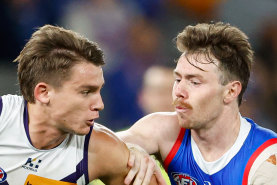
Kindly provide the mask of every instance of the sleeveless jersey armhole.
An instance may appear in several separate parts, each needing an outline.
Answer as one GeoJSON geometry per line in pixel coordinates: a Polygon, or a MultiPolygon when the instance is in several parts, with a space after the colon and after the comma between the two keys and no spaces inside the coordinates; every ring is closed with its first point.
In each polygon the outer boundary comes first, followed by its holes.
{"type": "Polygon", "coordinates": [[[185,128],[181,128],[181,129],[177,138],[177,139],[174,144],[166,158],[165,157],[164,163],[164,167],[167,173],[168,167],[169,165],[172,160],[176,154],[179,149],[180,146],[184,137],[186,129],[185,128]]]}

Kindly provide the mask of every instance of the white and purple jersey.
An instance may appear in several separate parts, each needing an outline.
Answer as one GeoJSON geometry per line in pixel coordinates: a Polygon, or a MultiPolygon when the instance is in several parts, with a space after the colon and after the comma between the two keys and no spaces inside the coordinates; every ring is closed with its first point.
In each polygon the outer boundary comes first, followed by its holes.
{"type": "Polygon", "coordinates": [[[277,153],[277,134],[270,130],[261,127],[256,124],[250,119],[241,117],[241,124],[239,134],[233,146],[221,157],[217,160],[212,162],[208,162],[204,160],[199,149],[191,136],[191,131],[182,128],[176,141],[170,152],[164,162],[165,169],[168,173],[170,180],[172,184],[183,185],[245,185],[250,184],[252,178],[255,172],[262,163],[271,156],[277,153]]]}
{"type": "Polygon", "coordinates": [[[89,183],[88,174],[88,146],[92,128],[89,134],[85,136],[72,135],[68,135],[66,139],[58,146],[49,150],[40,150],[35,148],[32,144],[29,133],[27,103],[21,96],[7,95],[0,97],[0,185],[21,185],[25,184],[38,185],[83,185],[89,183]]]}

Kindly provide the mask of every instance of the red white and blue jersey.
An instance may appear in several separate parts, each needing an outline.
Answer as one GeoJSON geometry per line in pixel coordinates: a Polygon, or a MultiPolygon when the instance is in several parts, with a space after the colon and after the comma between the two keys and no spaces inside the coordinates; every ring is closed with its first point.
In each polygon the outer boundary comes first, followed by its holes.
{"type": "Polygon", "coordinates": [[[256,124],[250,119],[241,117],[241,124],[239,134],[234,144],[222,157],[217,160],[212,162],[208,162],[204,160],[199,149],[191,136],[191,131],[182,128],[176,141],[170,152],[164,162],[164,166],[169,176],[172,185],[176,184],[179,185],[246,185],[250,183],[255,172],[262,163],[271,156],[277,153],[277,134],[270,130],[261,127],[256,124]]]}
{"type": "Polygon", "coordinates": [[[30,139],[28,124],[28,113],[26,101],[21,96],[7,95],[0,97],[0,185],[71,185],[81,185],[88,184],[88,144],[92,129],[88,135],[84,136],[70,135],[58,146],[49,150],[41,150],[34,148],[30,139]]]}

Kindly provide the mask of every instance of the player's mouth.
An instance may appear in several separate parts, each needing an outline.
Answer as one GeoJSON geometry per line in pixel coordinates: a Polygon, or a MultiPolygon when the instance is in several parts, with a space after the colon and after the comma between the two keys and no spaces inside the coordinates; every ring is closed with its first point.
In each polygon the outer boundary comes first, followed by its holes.
{"type": "Polygon", "coordinates": [[[189,107],[183,106],[176,106],[175,108],[176,112],[185,113],[189,111],[191,109],[189,107]]]}
{"type": "Polygon", "coordinates": [[[175,107],[176,112],[179,113],[177,112],[181,113],[185,113],[191,110],[192,108],[193,107],[189,104],[185,102],[183,102],[177,99],[175,99],[173,103],[173,104],[175,107]]]}
{"type": "Polygon", "coordinates": [[[93,126],[94,124],[94,119],[90,119],[92,120],[87,120],[87,122],[86,122],[88,126],[93,126]]]}

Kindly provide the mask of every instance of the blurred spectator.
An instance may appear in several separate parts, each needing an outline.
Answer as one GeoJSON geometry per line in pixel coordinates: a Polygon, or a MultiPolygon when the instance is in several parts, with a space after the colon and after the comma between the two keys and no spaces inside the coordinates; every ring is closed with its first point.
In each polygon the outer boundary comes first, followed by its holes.
{"type": "Polygon", "coordinates": [[[224,1],[220,0],[172,0],[167,1],[170,3],[173,2],[173,6],[174,6],[177,8],[182,8],[183,10],[186,14],[188,16],[196,18],[199,21],[208,21],[212,20],[217,17],[218,17],[218,10],[219,5],[224,1]]]}
{"type": "Polygon", "coordinates": [[[138,98],[139,104],[143,111],[145,115],[155,112],[163,112],[174,111],[174,108],[172,104],[172,96],[171,94],[174,81],[173,72],[173,68],[166,67],[158,65],[156,65],[147,69],[143,77],[143,84],[138,98]]]}
{"type": "Polygon", "coordinates": [[[48,0],[2,0],[0,4],[0,14],[1,20],[4,20],[3,28],[0,31],[1,38],[1,42],[0,57],[8,60],[13,60],[18,55],[22,48],[25,44],[27,39],[29,39],[35,28],[42,26],[45,24],[57,24],[59,18],[63,12],[63,5],[72,0],[54,0],[56,1],[48,0]]]}
{"type": "Polygon", "coordinates": [[[120,55],[120,52],[126,43],[126,31],[131,20],[135,12],[130,12],[127,7],[118,1],[110,0],[83,0],[79,1],[73,1],[65,6],[65,13],[61,19],[61,24],[67,28],[72,29],[84,35],[91,40],[97,42],[104,51],[106,64],[106,70],[116,70],[118,65],[121,61],[112,62],[120,55]]]}
{"type": "MultiPolygon", "coordinates": [[[[273,117],[272,112],[273,110],[276,114],[276,108],[272,109],[271,105],[274,104],[272,96],[271,96],[273,88],[272,87],[272,82],[268,68],[264,65],[264,61],[256,58],[256,62],[253,67],[251,76],[246,93],[245,93],[243,101],[241,105],[240,110],[241,114],[254,120],[254,121],[267,128],[277,131],[276,119],[273,117]]],[[[276,107],[276,102],[275,105],[276,107]]]]}
{"type": "Polygon", "coordinates": [[[247,105],[242,105],[241,110],[246,115],[253,118],[257,122],[262,124],[262,125],[275,131],[277,131],[277,116],[276,112],[277,108],[277,48],[277,20],[275,17],[265,21],[261,26],[261,30],[259,31],[258,40],[256,51],[256,62],[253,68],[254,74],[251,78],[249,91],[246,94],[245,98],[247,102],[247,105]]]}
{"type": "Polygon", "coordinates": [[[128,127],[140,118],[144,114],[137,103],[137,99],[141,84],[143,75],[146,69],[155,64],[159,63],[161,64],[166,62],[162,50],[161,35],[157,27],[151,22],[143,17],[139,17],[134,23],[129,25],[129,28],[126,36],[127,40],[126,48],[120,52],[121,56],[116,59],[122,62],[117,66],[117,70],[113,70],[106,74],[106,82],[104,90],[107,94],[105,101],[107,106],[104,112],[108,112],[107,118],[112,125],[107,125],[116,130],[128,127]]]}
{"type": "MultiPolygon", "coordinates": [[[[153,65],[146,70],[143,76],[143,79],[142,86],[138,95],[138,101],[141,108],[145,116],[146,115],[155,112],[169,112],[174,111],[174,107],[172,104],[172,90],[174,82],[174,78],[173,73],[174,68],[168,67],[161,65],[153,65]]],[[[171,184],[168,176],[166,172],[158,160],[157,161],[157,162],[161,168],[162,173],[168,185],[170,185],[171,184]]]]}
{"type": "Polygon", "coordinates": [[[149,19],[157,19],[164,14],[165,2],[168,0],[150,0],[152,1],[146,0],[121,0],[124,4],[128,4],[136,9],[138,9],[141,13],[143,15],[149,19]]]}

